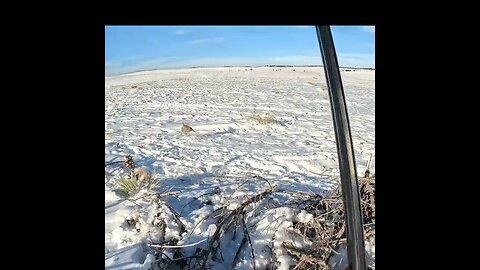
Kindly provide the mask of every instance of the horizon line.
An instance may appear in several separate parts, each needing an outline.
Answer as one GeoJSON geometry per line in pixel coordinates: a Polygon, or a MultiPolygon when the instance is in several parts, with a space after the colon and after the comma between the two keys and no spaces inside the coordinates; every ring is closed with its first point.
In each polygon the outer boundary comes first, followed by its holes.
{"type": "MultiPolygon", "coordinates": [[[[278,64],[274,65],[272,64],[269,64],[265,65],[243,65],[239,66],[235,65],[213,66],[198,66],[176,67],[157,68],[149,69],[144,69],[133,71],[128,72],[109,75],[109,76],[105,75],[105,78],[109,78],[112,77],[132,74],[149,71],[164,70],[188,69],[201,68],[224,68],[233,67],[231,68],[240,67],[248,67],[252,68],[265,67],[323,67],[323,63],[322,65],[314,65],[316,64],[308,65],[288,65],[278,64]]],[[[344,66],[339,66],[339,68],[343,68],[366,69],[371,69],[375,70],[375,67],[364,67],[344,66]]]]}

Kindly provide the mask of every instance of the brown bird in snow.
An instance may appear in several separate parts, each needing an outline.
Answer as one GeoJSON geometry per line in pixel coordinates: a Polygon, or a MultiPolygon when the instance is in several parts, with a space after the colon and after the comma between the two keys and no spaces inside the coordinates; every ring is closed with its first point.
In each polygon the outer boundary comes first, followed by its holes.
{"type": "Polygon", "coordinates": [[[184,124],[183,123],[181,130],[181,132],[185,134],[190,132],[194,132],[196,133],[193,129],[193,128],[188,125],[184,124]]]}

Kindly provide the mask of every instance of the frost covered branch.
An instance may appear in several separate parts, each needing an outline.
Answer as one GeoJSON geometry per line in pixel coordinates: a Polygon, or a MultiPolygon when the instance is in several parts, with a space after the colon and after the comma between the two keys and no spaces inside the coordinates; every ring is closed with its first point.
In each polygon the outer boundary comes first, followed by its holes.
{"type": "Polygon", "coordinates": [[[150,247],[161,248],[182,248],[195,246],[201,243],[206,241],[208,239],[204,239],[200,241],[195,243],[184,245],[171,246],[167,245],[159,245],[151,244],[150,247]]]}

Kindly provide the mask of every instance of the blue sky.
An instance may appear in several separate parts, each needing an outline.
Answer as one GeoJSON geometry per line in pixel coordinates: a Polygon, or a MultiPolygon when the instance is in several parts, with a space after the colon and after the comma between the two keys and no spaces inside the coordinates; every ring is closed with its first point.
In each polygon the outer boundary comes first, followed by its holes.
{"type": "MultiPolygon", "coordinates": [[[[176,68],[197,66],[254,65],[282,64],[289,65],[299,65],[322,64],[319,47],[314,26],[105,26],[105,74],[108,76],[144,70],[167,68],[176,68]]],[[[340,66],[369,67],[375,67],[375,26],[331,26],[340,66]]]]}

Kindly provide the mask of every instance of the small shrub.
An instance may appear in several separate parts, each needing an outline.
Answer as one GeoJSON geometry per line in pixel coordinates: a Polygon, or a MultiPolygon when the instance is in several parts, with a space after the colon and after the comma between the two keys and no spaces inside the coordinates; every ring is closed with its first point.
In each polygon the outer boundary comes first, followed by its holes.
{"type": "Polygon", "coordinates": [[[123,177],[115,181],[118,188],[114,191],[119,197],[124,198],[129,198],[136,194],[143,189],[149,191],[158,186],[159,182],[156,178],[156,173],[147,174],[141,178],[137,178],[140,176],[136,172],[133,178],[127,178],[123,177]]]}
{"type": "Polygon", "coordinates": [[[139,184],[137,180],[136,179],[128,178],[121,178],[116,181],[116,183],[119,188],[120,189],[116,191],[117,195],[121,196],[122,197],[128,197],[132,195],[133,193],[139,189],[139,184]]]}
{"type": "Polygon", "coordinates": [[[265,115],[253,114],[248,117],[249,120],[259,123],[257,124],[267,125],[279,122],[275,120],[273,116],[267,115],[265,115]]]}

